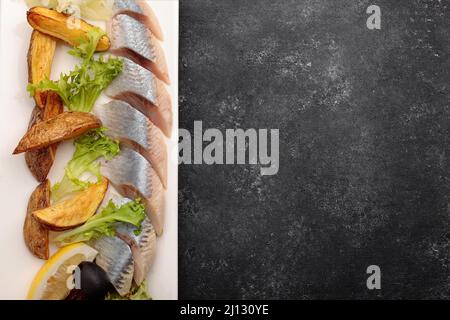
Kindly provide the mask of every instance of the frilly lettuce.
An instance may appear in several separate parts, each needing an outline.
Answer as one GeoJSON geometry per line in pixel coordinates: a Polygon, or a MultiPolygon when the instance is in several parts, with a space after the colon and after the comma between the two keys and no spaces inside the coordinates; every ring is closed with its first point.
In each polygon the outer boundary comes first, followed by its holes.
{"type": "Polygon", "coordinates": [[[123,297],[121,296],[117,293],[110,293],[107,295],[105,300],[151,300],[153,299],[149,296],[146,281],[145,281],[139,286],[134,286],[128,294],[123,297]]]}
{"type": "Polygon", "coordinates": [[[96,177],[99,182],[102,178],[100,171],[100,164],[97,160],[102,157],[109,161],[120,152],[119,142],[111,139],[105,135],[106,127],[102,128],[91,130],[74,141],[75,151],[72,158],[67,165],[65,169],[65,175],[61,181],[53,186],[51,196],[53,201],[57,201],[70,194],[77,191],[83,190],[91,184],[90,182],[81,180],[82,174],[89,173],[96,177]]]}
{"type": "Polygon", "coordinates": [[[66,74],[61,73],[59,80],[55,81],[45,79],[37,84],[29,84],[27,89],[33,97],[36,90],[40,90],[44,91],[49,90],[56,91],[59,95],[69,110],[74,111],[90,112],[102,91],[121,73],[124,64],[120,58],[110,57],[106,59],[104,55],[100,55],[98,59],[93,58],[98,42],[105,32],[99,28],[94,28],[88,31],[87,40],[83,38],[79,38],[79,45],[68,52],[72,56],[82,59],[82,64],[76,66],[74,70],[66,74]]]}

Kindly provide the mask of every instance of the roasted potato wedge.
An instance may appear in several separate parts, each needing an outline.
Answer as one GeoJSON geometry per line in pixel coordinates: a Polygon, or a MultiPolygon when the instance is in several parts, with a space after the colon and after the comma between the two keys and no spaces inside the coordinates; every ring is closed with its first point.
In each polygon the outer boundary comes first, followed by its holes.
{"type": "MultiPolygon", "coordinates": [[[[28,78],[29,83],[36,84],[45,79],[50,77],[51,69],[56,47],[56,39],[50,36],[35,30],[34,30],[31,37],[28,55],[28,78]]],[[[37,90],[34,98],[37,106],[41,108],[45,107],[47,95],[47,91],[41,91],[37,90]]]]}
{"type": "Polygon", "coordinates": [[[33,151],[39,149],[47,147],[61,141],[68,140],[78,136],[92,129],[101,127],[101,121],[92,114],[83,112],[64,112],[48,120],[38,123],[31,128],[20,141],[13,154],[17,154],[29,151],[33,151]]]}
{"type": "MultiPolygon", "coordinates": [[[[25,157],[26,162],[29,169],[33,175],[39,182],[43,182],[46,178],[53,164],[57,147],[57,143],[48,147],[32,151],[26,152],[25,157]]],[[[48,120],[62,113],[64,109],[62,101],[56,92],[49,91],[47,96],[45,108],[41,110],[37,105],[33,111],[29,126],[29,130],[36,124],[46,120],[48,120]]]]}
{"type": "Polygon", "coordinates": [[[46,103],[43,114],[43,121],[45,121],[55,117],[60,114],[64,112],[64,107],[63,102],[58,93],[53,91],[48,91],[48,93],[46,103]]]}
{"type": "Polygon", "coordinates": [[[43,209],[34,211],[33,216],[41,223],[51,230],[60,231],[74,228],[86,222],[94,214],[101,203],[104,197],[108,187],[108,180],[104,177],[101,182],[97,183],[67,199],[43,209]]]}
{"type": "MultiPolygon", "coordinates": [[[[66,14],[60,13],[54,10],[43,7],[32,7],[27,13],[27,19],[29,23],[34,29],[46,34],[62,40],[73,46],[79,45],[79,39],[86,37],[89,30],[95,27],[85,21],[66,14]]],[[[107,51],[110,47],[110,41],[107,36],[103,36],[100,40],[95,51],[107,51]]]]}
{"type": "Polygon", "coordinates": [[[32,214],[34,211],[46,208],[50,205],[50,182],[47,180],[42,183],[35,189],[30,198],[28,204],[27,213],[23,228],[23,233],[25,242],[30,251],[37,257],[41,259],[48,259],[49,255],[49,234],[48,229],[43,226],[32,214]]]}

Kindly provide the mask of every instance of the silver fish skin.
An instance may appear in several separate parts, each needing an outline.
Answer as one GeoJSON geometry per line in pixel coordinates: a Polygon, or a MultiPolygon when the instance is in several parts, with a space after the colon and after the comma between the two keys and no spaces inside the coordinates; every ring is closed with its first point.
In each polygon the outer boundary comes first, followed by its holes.
{"type": "Polygon", "coordinates": [[[162,234],[164,222],[164,189],[160,179],[151,165],[142,155],[127,147],[123,147],[118,155],[111,160],[104,163],[101,167],[102,175],[109,179],[114,188],[123,196],[132,199],[141,198],[146,208],[146,212],[152,223],[158,236],[162,234]]]}
{"type": "Polygon", "coordinates": [[[146,1],[134,0],[115,0],[113,7],[113,15],[126,14],[130,16],[144,24],[155,36],[159,40],[163,41],[163,34],[158,20],[152,8],[148,5],[146,1]]]}
{"type": "Polygon", "coordinates": [[[148,117],[156,126],[160,128],[165,135],[170,136],[172,130],[173,116],[170,96],[161,81],[154,76],[154,74],[131,60],[123,58],[123,68],[122,72],[108,87],[105,92],[109,97],[127,102],[148,117]]]}
{"type": "Polygon", "coordinates": [[[129,91],[137,93],[157,106],[157,98],[156,77],[149,71],[141,66],[126,58],[123,58],[123,67],[122,71],[110,84],[105,91],[107,95],[112,97],[124,91],[129,91]]]}
{"type": "Polygon", "coordinates": [[[116,14],[125,10],[129,10],[137,13],[144,14],[142,8],[138,5],[138,1],[134,0],[116,0],[114,1],[113,10],[113,14],[116,14]]]}
{"type": "Polygon", "coordinates": [[[137,285],[140,285],[146,278],[152,265],[155,256],[156,246],[156,234],[152,224],[147,217],[141,224],[141,231],[137,236],[135,233],[136,227],[130,224],[122,223],[116,225],[117,236],[126,242],[130,247],[133,255],[134,263],[134,279],[137,285]]]}
{"type": "Polygon", "coordinates": [[[107,274],[111,282],[117,291],[122,297],[130,291],[134,274],[134,262],[132,252],[129,246],[122,240],[116,237],[102,237],[92,241],[89,244],[99,252],[95,260],[96,264],[102,268],[107,274]]]}
{"type": "Polygon", "coordinates": [[[170,83],[167,65],[164,53],[161,47],[150,31],[142,23],[126,14],[118,14],[111,19],[107,26],[108,32],[111,42],[111,53],[128,58],[151,71],[159,79],[168,84],[170,83]]]}
{"type": "Polygon", "coordinates": [[[94,113],[108,129],[106,134],[120,141],[121,145],[131,148],[139,153],[149,161],[161,180],[164,187],[167,187],[167,147],[162,133],[146,116],[125,102],[116,100],[113,100],[107,104],[95,106],[94,113]]]}

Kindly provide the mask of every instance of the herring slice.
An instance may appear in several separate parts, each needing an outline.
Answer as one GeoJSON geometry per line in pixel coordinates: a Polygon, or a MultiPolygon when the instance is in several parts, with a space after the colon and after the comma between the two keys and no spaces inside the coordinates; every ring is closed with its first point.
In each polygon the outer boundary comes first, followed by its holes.
{"type": "Polygon", "coordinates": [[[99,105],[94,108],[94,112],[97,116],[108,129],[105,133],[113,138],[120,141],[121,144],[131,148],[138,152],[149,161],[161,180],[164,187],[167,187],[167,150],[163,135],[159,129],[143,114],[124,101],[113,100],[105,105],[99,105]]]}
{"type": "Polygon", "coordinates": [[[108,31],[111,41],[111,52],[116,55],[128,58],[152,72],[158,78],[164,82],[170,84],[167,65],[164,53],[158,42],[149,30],[140,22],[126,14],[119,14],[112,18],[108,25],[108,31]]]}
{"type": "Polygon", "coordinates": [[[160,179],[151,165],[143,156],[131,149],[124,147],[116,157],[102,165],[101,171],[104,176],[108,178],[111,183],[122,196],[132,199],[141,198],[146,208],[146,212],[152,223],[158,236],[162,234],[164,222],[164,189],[160,179]]]}
{"type": "Polygon", "coordinates": [[[173,121],[172,104],[170,96],[161,81],[154,76],[153,73],[132,61],[125,58],[123,61],[123,71],[110,85],[105,92],[111,98],[125,101],[148,117],[157,127],[161,129],[164,134],[169,137],[171,134],[173,121]]]}
{"type": "Polygon", "coordinates": [[[163,33],[158,20],[152,8],[148,5],[146,1],[136,0],[115,0],[113,7],[113,15],[126,14],[130,16],[144,24],[152,33],[155,37],[161,41],[164,41],[163,33]]]}
{"type": "Polygon", "coordinates": [[[145,279],[148,274],[154,260],[156,248],[156,234],[153,226],[147,216],[141,225],[141,231],[137,236],[135,233],[136,227],[130,224],[120,223],[117,227],[117,236],[129,245],[133,255],[134,263],[134,279],[137,285],[140,285],[145,279]]]}
{"type": "Polygon", "coordinates": [[[130,291],[132,283],[134,270],[134,263],[131,250],[125,242],[116,237],[108,237],[104,236],[92,241],[89,244],[99,252],[95,262],[99,266],[106,272],[111,282],[117,291],[122,297],[130,291]]]}

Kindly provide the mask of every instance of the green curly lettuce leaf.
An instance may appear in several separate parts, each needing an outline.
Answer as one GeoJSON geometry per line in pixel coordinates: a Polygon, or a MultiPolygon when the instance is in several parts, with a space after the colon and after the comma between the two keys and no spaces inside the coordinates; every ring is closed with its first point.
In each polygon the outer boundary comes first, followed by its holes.
{"type": "Polygon", "coordinates": [[[123,65],[122,59],[113,57],[106,58],[101,54],[97,60],[94,57],[95,50],[99,41],[105,32],[99,28],[93,28],[87,32],[87,39],[79,38],[79,45],[68,52],[72,56],[82,59],[81,65],[77,65],[74,70],[66,74],[61,73],[58,81],[53,81],[46,78],[37,84],[28,84],[27,89],[32,97],[37,90],[45,91],[48,90],[56,91],[60,96],[67,108],[72,111],[90,112],[101,93],[122,71],[123,65]]]}
{"type": "Polygon", "coordinates": [[[152,300],[152,299],[148,293],[148,291],[146,281],[143,281],[141,285],[139,286],[134,286],[128,294],[123,297],[118,294],[117,292],[111,293],[110,293],[106,296],[105,300],[152,300]]]}
{"type": "Polygon", "coordinates": [[[74,141],[75,151],[71,159],[65,169],[65,174],[62,180],[53,186],[51,196],[53,201],[57,201],[74,192],[84,190],[93,183],[81,179],[82,175],[89,173],[93,175],[97,178],[97,182],[102,179],[100,171],[100,164],[97,160],[103,157],[107,160],[114,158],[120,151],[119,142],[111,139],[105,135],[107,128],[103,127],[97,129],[91,130],[74,141]]]}

